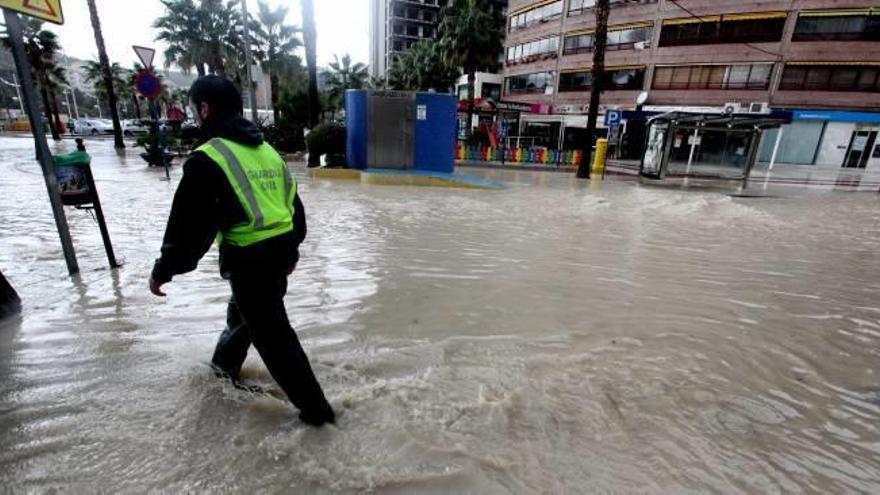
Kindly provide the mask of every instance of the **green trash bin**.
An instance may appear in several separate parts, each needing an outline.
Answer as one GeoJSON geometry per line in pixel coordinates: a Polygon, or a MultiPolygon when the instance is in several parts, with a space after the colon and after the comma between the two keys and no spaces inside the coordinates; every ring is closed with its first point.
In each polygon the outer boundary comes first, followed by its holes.
{"type": "Polygon", "coordinates": [[[69,206],[76,206],[93,203],[94,199],[93,182],[90,167],[91,158],[88,153],[81,151],[70,152],[72,153],[53,155],[53,159],[57,185],[63,204],[69,206]]]}

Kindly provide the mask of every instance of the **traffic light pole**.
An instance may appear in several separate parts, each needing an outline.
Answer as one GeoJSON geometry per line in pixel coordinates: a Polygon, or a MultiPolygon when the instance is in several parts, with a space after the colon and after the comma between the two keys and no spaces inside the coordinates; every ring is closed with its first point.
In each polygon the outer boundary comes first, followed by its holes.
{"type": "Polygon", "coordinates": [[[37,158],[41,166],[50,201],[67,266],[70,276],[80,273],[71,236],[58,189],[55,171],[38,107],[30,66],[26,56],[22,36],[22,28],[19,16],[14,12],[4,8],[3,12],[10,39],[18,77],[21,84],[22,99],[26,112],[29,117],[35,143],[37,158]]]}

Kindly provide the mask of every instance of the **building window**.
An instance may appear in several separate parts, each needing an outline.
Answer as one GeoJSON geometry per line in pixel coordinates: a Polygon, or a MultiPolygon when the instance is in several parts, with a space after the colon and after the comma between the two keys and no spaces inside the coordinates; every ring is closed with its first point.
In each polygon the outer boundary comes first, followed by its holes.
{"type": "Polygon", "coordinates": [[[555,36],[528,42],[514,46],[508,47],[507,58],[507,62],[510,64],[518,62],[527,61],[531,59],[549,55],[556,56],[558,52],[559,40],[559,36],[555,36]]]}
{"type": "MultiPolygon", "coordinates": [[[[607,44],[607,51],[633,49],[636,43],[647,43],[652,39],[653,27],[649,25],[621,29],[609,28],[607,44]]],[[[593,32],[579,34],[569,35],[565,38],[563,55],[568,55],[592,52],[595,42],[593,32]]]]}
{"type": "Polygon", "coordinates": [[[681,89],[692,90],[731,90],[735,89],[756,90],[769,90],[773,64],[736,64],[734,65],[705,65],[683,66],[657,66],[652,87],[659,90],[681,89]]]}
{"type": "MultiPolygon", "coordinates": [[[[596,0],[570,0],[568,12],[569,16],[581,15],[587,12],[592,12],[595,6],[596,0]]],[[[641,5],[658,3],[658,0],[610,0],[610,8],[621,7],[633,5],[641,5]]]]}
{"type": "MultiPolygon", "coordinates": [[[[643,87],[645,71],[644,67],[628,67],[624,68],[610,68],[606,71],[604,89],[609,91],[620,90],[641,90],[643,87]]],[[[592,87],[592,75],[590,70],[585,70],[581,71],[563,73],[560,77],[559,92],[589,91],[592,87]]]]}
{"type": "Polygon", "coordinates": [[[506,94],[538,93],[545,93],[548,88],[553,88],[555,84],[555,79],[553,73],[549,72],[540,72],[538,73],[526,74],[509,77],[505,79],[506,94]]]}
{"type": "Polygon", "coordinates": [[[780,90],[827,91],[880,92],[880,64],[867,66],[827,65],[786,65],[780,85],[780,90]]]}
{"type": "Polygon", "coordinates": [[[501,84],[489,83],[483,82],[482,87],[481,98],[489,98],[495,101],[499,101],[501,98],[501,91],[502,87],[501,84]]]}
{"type": "Polygon", "coordinates": [[[849,11],[804,11],[799,15],[792,41],[880,41],[880,10],[861,9],[849,11]]]}
{"type": "Polygon", "coordinates": [[[787,14],[783,12],[765,12],[767,13],[741,14],[722,16],[710,16],[699,18],[690,17],[679,19],[671,19],[664,21],[660,37],[659,46],[674,46],[737,43],[781,42],[787,14]]]}
{"type": "Polygon", "coordinates": [[[510,16],[509,27],[511,31],[525,28],[533,24],[541,22],[546,22],[555,18],[561,17],[563,9],[563,2],[561,0],[524,11],[514,15],[510,16]]]}

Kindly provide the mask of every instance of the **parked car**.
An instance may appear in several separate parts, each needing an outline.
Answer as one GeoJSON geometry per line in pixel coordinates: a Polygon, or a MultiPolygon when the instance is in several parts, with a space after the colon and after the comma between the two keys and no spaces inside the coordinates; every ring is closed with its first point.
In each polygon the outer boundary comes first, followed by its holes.
{"type": "Polygon", "coordinates": [[[94,135],[113,134],[113,124],[102,119],[78,119],[75,124],[75,134],[84,135],[94,135]]]}
{"type": "Polygon", "coordinates": [[[123,121],[123,131],[126,136],[140,135],[149,133],[152,125],[150,121],[144,120],[131,119],[123,121]]]}

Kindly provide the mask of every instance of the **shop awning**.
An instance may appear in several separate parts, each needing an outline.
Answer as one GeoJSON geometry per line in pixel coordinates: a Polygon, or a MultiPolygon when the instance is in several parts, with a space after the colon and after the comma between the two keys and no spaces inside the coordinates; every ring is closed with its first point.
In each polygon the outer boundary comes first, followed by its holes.
{"type": "Polygon", "coordinates": [[[720,15],[714,15],[712,16],[686,17],[683,18],[667,19],[663,21],[663,25],[666,26],[678,25],[693,24],[709,22],[718,22],[722,19],[720,15]]]}
{"type": "MultiPolygon", "coordinates": [[[[614,32],[635,29],[654,27],[654,22],[640,22],[638,23],[621,24],[608,27],[608,32],[614,32]]],[[[594,34],[595,28],[590,29],[586,29],[568,32],[564,34],[567,37],[594,34]]]]}
{"type": "Polygon", "coordinates": [[[786,62],[786,66],[880,66],[880,61],[790,61],[786,62]]]}
{"type": "MultiPolygon", "coordinates": [[[[646,65],[625,65],[621,66],[610,66],[605,68],[605,73],[621,70],[633,70],[646,69],[646,65]]],[[[565,74],[574,73],[578,73],[591,72],[593,67],[581,67],[579,68],[575,68],[563,69],[559,72],[565,74]]]]}
{"type": "MultiPolygon", "coordinates": [[[[872,9],[870,8],[863,8],[861,9],[844,9],[822,10],[813,10],[801,11],[799,15],[801,17],[827,17],[850,16],[854,16],[871,15],[872,9]]],[[[880,9],[874,9],[873,8],[875,14],[880,14],[880,9]]]]}
{"type": "Polygon", "coordinates": [[[791,112],[777,111],[769,115],[729,114],[712,114],[677,112],[671,112],[654,116],[649,119],[649,123],[662,122],[672,122],[676,125],[694,125],[706,128],[714,128],[725,130],[739,128],[760,128],[765,129],[779,127],[792,121],[793,116],[791,112]]]}
{"type": "Polygon", "coordinates": [[[722,21],[737,21],[756,20],[779,19],[786,19],[789,13],[782,11],[775,11],[773,12],[761,12],[737,14],[727,14],[722,16],[722,21]]]}
{"type": "Polygon", "coordinates": [[[542,1],[539,1],[522,7],[516,10],[509,13],[509,16],[517,15],[534,9],[542,7],[546,5],[552,4],[561,0],[546,0],[542,1]]]}

